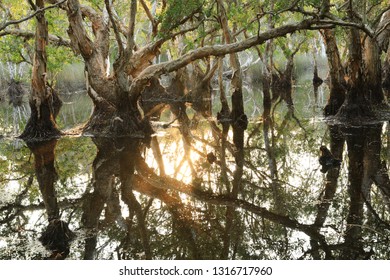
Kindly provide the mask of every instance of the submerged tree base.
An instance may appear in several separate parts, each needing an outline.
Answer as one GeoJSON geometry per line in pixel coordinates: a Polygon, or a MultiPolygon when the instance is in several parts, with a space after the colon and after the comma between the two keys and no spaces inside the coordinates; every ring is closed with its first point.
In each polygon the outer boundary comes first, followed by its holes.
{"type": "Polygon", "coordinates": [[[49,140],[54,138],[58,138],[62,136],[62,133],[55,127],[50,126],[52,125],[46,124],[28,124],[23,132],[18,138],[19,138],[25,141],[38,141],[49,140]]]}
{"type": "Polygon", "coordinates": [[[23,132],[19,137],[25,141],[39,141],[48,140],[60,137],[62,134],[60,130],[57,127],[54,121],[51,117],[45,118],[47,119],[42,118],[38,118],[36,110],[32,109],[32,114],[23,132]]]}
{"type": "Polygon", "coordinates": [[[351,104],[347,102],[341,106],[338,112],[335,117],[341,120],[351,120],[364,118],[365,119],[370,119],[375,117],[375,116],[371,107],[367,104],[351,104]]]}
{"type": "Polygon", "coordinates": [[[333,116],[337,114],[339,110],[343,103],[343,102],[344,101],[335,99],[333,100],[329,100],[327,105],[324,108],[324,114],[326,117],[331,116],[333,116]]]}
{"type": "Polygon", "coordinates": [[[23,133],[18,137],[26,141],[39,141],[48,140],[60,137],[62,134],[58,128],[55,120],[62,106],[62,102],[57,91],[52,88],[46,88],[45,98],[31,98],[30,101],[31,114],[23,133]]]}
{"type": "Polygon", "coordinates": [[[59,260],[63,260],[69,255],[70,251],[69,249],[71,241],[75,238],[75,234],[70,230],[67,223],[58,219],[55,219],[50,221],[46,229],[39,238],[39,240],[42,244],[47,250],[51,251],[51,255],[47,259],[59,260]]]}
{"type": "Polygon", "coordinates": [[[91,135],[95,137],[127,137],[150,140],[151,136],[154,132],[148,119],[146,118],[140,119],[134,115],[137,115],[131,112],[123,113],[118,112],[114,107],[95,107],[94,112],[90,119],[86,124],[83,129],[83,134],[87,135],[91,135]]]}

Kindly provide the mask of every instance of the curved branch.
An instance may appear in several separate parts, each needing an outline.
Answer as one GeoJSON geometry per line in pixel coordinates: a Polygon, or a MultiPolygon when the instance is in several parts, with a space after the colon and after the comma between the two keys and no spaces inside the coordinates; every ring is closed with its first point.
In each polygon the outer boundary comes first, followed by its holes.
{"type": "Polygon", "coordinates": [[[375,32],[371,29],[371,27],[363,23],[349,22],[341,20],[336,18],[331,18],[333,19],[325,20],[327,19],[322,19],[318,21],[319,24],[330,25],[334,25],[348,27],[353,27],[363,31],[364,32],[369,36],[372,38],[375,36],[375,32]]]}
{"type": "Polygon", "coordinates": [[[8,22],[7,22],[1,26],[0,27],[0,31],[6,28],[7,26],[12,25],[16,25],[25,21],[27,21],[39,14],[49,9],[55,8],[66,2],[68,0],[63,0],[59,2],[50,6],[39,9],[38,9],[33,13],[28,16],[18,20],[12,20],[8,22]]]}
{"type": "MultiPolygon", "coordinates": [[[[206,46],[189,52],[181,57],[175,60],[150,66],[143,70],[133,82],[130,88],[130,94],[142,92],[142,90],[149,82],[152,77],[158,76],[175,71],[198,59],[210,56],[223,56],[227,54],[243,51],[257,45],[259,45],[270,39],[286,35],[286,34],[295,32],[300,30],[307,29],[318,22],[318,20],[309,19],[298,22],[300,23],[289,24],[276,28],[268,30],[257,36],[252,37],[239,42],[223,45],[206,46]]],[[[323,26],[315,26],[319,29],[323,26]]]]}

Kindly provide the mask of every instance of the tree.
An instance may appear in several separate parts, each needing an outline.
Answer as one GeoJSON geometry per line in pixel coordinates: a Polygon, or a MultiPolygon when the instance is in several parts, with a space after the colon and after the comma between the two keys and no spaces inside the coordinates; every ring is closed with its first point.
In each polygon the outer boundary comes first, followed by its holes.
{"type": "MultiPolygon", "coordinates": [[[[366,116],[371,117],[373,116],[372,106],[381,105],[384,101],[384,96],[380,85],[381,79],[381,70],[380,51],[377,43],[375,39],[376,35],[372,26],[376,26],[378,19],[369,20],[368,14],[374,10],[381,15],[387,9],[376,11],[375,5],[369,7],[367,2],[348,1],[342,5],[340,10],[343,11],[348,20],[348,61],[344,70],[342,66],[334,32],[330,30],[324,30],[322,32],[327,49],[327,53],[330,70],[331,91],[329,102],[325,109],[325,115],[335,115],[337,112],[337,117],[343,120],[353,120],[353,119],[366,116]]],[[[326,0],[322,2],[322,7],[320,15],[322,18],[339,21],[338,17],[331,13],[331,5],[329,0],[326,0]]]]}
{"type": "MultiPolygon", "coordinates": [[[[167,6],[163,5],[163,13],[166,17],[162,21],[154,18],[152,24],[156,34],[152,41],[141,47],[135,45],[134,29],[136,24],[137,6],[137,1],[131,1],[129,27],[124,34],[115,17],[116,13],[114,7],[110,1],[105,1],[105,6],[110,22],[106,21],[107,16],[95,10],[91,7],[82,5],[76,0],[71,0],[61,7],[67,11],[69,23],[69,33],[73,48],[76,52],[81,54],[86,64],[86,70],[88,78],[88,92],[95,105],[94,112],[84,130],[95,135],[134,135],[145,136],[151,133],[147,120],[144,119],[139,111],[137,103],[144,88],[148,85],[150,80],[163,74],[176,71],[195,60],[213,55],[219,56],[244,50],[264,42],[269,39],[308,28],[317,22],[313,19],[306,19],[297,23],[290,24],[266,31],[245,40],[225,45],[207,46],[189,52],[174,60],[163,63],[150,65],[150,63],[158,54],[161,46],[170,39],[193,30],[201,23],[201,3],[197,1],[192,1],[184,7],[176,1],[168,1],[167,6]],[[110,26],[114,31],[118,53],[112,72],[106,72],[109,66],[107,58],[110,52],[110,26]],[[92,34],[86,29],[85,22],[88,18],[92,23],[92,34]],[[175,32],[179,24],[188,27],[175,32]],[[169,25],[167,21],[174,15],[173,21],[169,25]],[[192,20],[196,23],[192,26],[188,20],[192,20]]],[[[151,17],[146,5],[142,5],[146,12],[151,17]]]]}
{"type": "MultiPolygon", "coordinates": [[[[49,87],[47,83],[47,57],[46,50],[48,34],[48,25],[45,17],[44,10],[36,15],[37,20],[35,40],[35,51],[33,61],[32,78],[31,82],[32,90],[30,98],[31,115],[23,133],[19,136],[24,139],[44,139],[59,136],[60,132],[57,128],[55,119],[61,106],[61,102],[56,91],[49,87]]],[[[44,7],[44,0],[37,0],[35,5],[32,4],[32,8],[42,10],[44,7]]]]}

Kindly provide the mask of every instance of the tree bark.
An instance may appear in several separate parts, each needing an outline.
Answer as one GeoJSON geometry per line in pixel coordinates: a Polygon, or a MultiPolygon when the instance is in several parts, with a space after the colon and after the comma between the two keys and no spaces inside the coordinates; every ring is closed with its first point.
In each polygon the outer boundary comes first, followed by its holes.
{"type": "MultiPolygon", "coordinates": [[[[19,137],[25,140],[32,139],[36,140],[43,139],[47,139],[60,136],[60,132],[57,127],[55,119],[62,104],[58,96],[57,92],[47,86],[46,78],[47,72],[47,61],[46,46],[48,42],[48,24],[46,20],[44,12],[42,12],[36,16],[37,22],[35,40],[35,52],[33,61],[32,78],[32,90],[30,98],[31,116],[23,132],[19,137]]],[[[44,0],[37,0],[36,5],[37,9],[44,9],[44,0]]]]}
{"type": "Polygon", "coordinates": [[[381,85],[382,79],[382,71],[380,54],[380,50],[378,44],[371,38],[368,35],[364,40],[364,53],[363,51],[364,66],[365,74],[364,72],[365,82],[365,95],[367,100],[374,105],[378,105],[384,102],[384,96],[381,85]]]}
{"type": "Polygon", "coordinates": [[[337,44],[335,36],[334,30],[328,29],[324,29],[321,33],[323,37],[325,44],[329,68],[330,86],[330,94],[327,105],[325,106],[324,111],[325,116],[330,116],[336,114],[343,103],[345,99],[345,86],[344,75],[345,77],[344,69],[342,65],[337,44]]]}
{"type": "Polygon", "coordinates": [[[349,58],[347,69],[347,89],[348,87],[346,98],[343,104],[336,115],[337,119],[349,121],[364,118],[374,117],[373,116],[372,110],[370,102],[366,99],[364,91],[364,80],[362,48],[361,39],[359,30],[355,28],[351,28],[350,31],[349,58]]]}

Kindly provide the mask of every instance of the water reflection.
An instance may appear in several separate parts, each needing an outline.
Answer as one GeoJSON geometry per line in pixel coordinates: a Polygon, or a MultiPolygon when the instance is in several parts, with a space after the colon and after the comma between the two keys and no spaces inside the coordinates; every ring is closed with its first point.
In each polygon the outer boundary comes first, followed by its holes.
{"type": "Polygon", "coordinates": [[[65,259],[69,254],[70,243],[74,237],[73,233],[69,228],[67,223],[61,220],[55,187],[55,182],[58,178],[58,175],[54,165],[55,159],[55,155],[54,150],[57,144],[57,139],[51,139],[53,140],[38,142],[27,142],[26,144],[34,156],[34,168],[41,196],[43,200],[48,224],[39,238],[39,240],[46,249],[50,251],[50,255],[47,259],[65,259]]]}
{"type": "Polygon", "coordinates": [[[318,98],[309,107],[307,100],[295,99],[293,106],[286,101],[274,103],[264,87],[263,116],[250,122],[247,132],[238,131],[236,135],[243,135],[236,142],[242,143],[242,149],[235,149],[233,131],[225,128],[212,119],[199,122],[197,130],[189,130],[183,135],[183,127],[175,125],[161,127],[150,143],[131,138],[106,138],[66,137],[45,142],[26,143],[26,147],[19,147],[4,139],[0,143],[0,233],[0,259],[65,259],[343,259],[388,259],[389,213],[390,184],[388,167],[389,159],[389,123],[381,123],[357,127],[347,127],[315,121],[318,98]],[[326,146],[341,163],[322,173],[319,160],[321,146],[326,146]],[[181,137],[192,137],[185,141],[181,137]]]}

